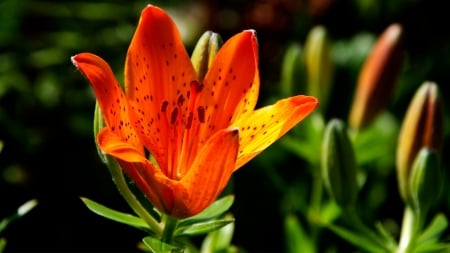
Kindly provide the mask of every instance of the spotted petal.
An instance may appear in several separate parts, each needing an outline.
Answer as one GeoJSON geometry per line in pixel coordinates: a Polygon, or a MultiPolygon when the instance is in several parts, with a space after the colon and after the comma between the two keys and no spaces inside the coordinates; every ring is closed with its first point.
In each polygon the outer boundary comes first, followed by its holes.
{"type": "Polygon", "coordinates": [[[185,188],[185,192],[176,192],[174,209],[172,215],[179,217],[187,217],[198,213],[211,204],[216,199],[228,182],[233,172],[239,147],[238,129],[233,129],[229,130],[225,129],[216,133],[203,147],[200,151],[188,173],[180,181],[185,188]]]}
{"type": "Polygon", "coordinates": [[[142,145],[130,123],[130,120],[128,114],[128,103],[120,86],[116,80],[112,71],[108,64],[102,58],[90,53],[82,53],[72,57],[71,59],[73,63],[83,75],[87,78],[95,93],[107,127],[111,129],[113,133],[119,136],[122,142],[129,142],[133,146],[143,153],[142,145]]]}
{"type": "Polygon", "coordinates": [[[311,113],[315,109],[318,104],[317,99],[313,97],[300,95],[280,100],[273,105],[267,106],[254,111],[234,122],[234,126],[239,127],[240,131],[240,148],[238,158],[236,164],[236,170],[260,153],[270,145],[281,137],[299,122],[311,113]]]}
{"type": "Polygon", "coordinates": [[[101,147],[103,152],[117,159],[121,167],[125,172],[138,186],[158,209],[170,213],[173,208],[175,192],[182,192],[183,188],[179,182],[168,178],[153,164],[134,147],[128,143],[119,141],[121,140],[108,128],[103,128],[98,135],[98,142],[101,147]]]}
{"type": "Polygon", "coordinates": [[[186,111],[187,105],[182,103],[188,96],[191,81],[196,80],[196,75],[177,28],[169,16],[160,8],[149,5],[142,12],[138,26],[128,50],[125,68],[125,83],[127,95],[133,106],[131,115],[133,123],[146,147],[158,161],[162,168],[166,172],[167,155],[172,155],[174,151],[169,147],[170,139],[165,137],[170,136],[169,121],[174,108],[180,106],[182,112],[186,111]]]}
{"type": "Polygon", "coordinates": [[[221,47],[205,77],[204,83],[205,87],[199,103],[205,108],[205,124],[198,134],[200,141],[208,139],[213,133],[219,129],[226,128],[236,118],[241,114],[252,111],[256,104],[259,90],[258,55],[258,50],[255,32],[252,30],[246,30],[232,37],[221,47]]]}

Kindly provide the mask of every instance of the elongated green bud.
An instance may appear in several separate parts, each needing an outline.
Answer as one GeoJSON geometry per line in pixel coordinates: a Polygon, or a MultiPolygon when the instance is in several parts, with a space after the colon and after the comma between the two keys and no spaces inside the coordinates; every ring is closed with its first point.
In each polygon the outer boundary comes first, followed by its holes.
{"type": "Polygon", "coordinates": [[[438,88],[434,82],[425,82],[419,88],[413,98],[409,106],[402,124],[399,136],[397,148],[396,161],[397,175],[400,193],[404,201],[410,200],[409,192],[407,188],[412,168],[412,164],[420,149],[424,147],[430,148],[436,150],[439,155],[442,149],[443,141],[444,118],[442,104],[438,88]]]}
{"type": "MultiPolygon", "coordinates": [[[[295,86],[305,82],[300,78],[304,78],[305,69],[304,62],[303,51],[300,45],[295,43],[288,46],[284,55],[281,71],[281,81],[280,85],[281,91],[281,95],[286,96],[291,96],[297,93],[297,87],[295,86]]],[[[301,93],[305,93],[305,91],[301,93]]]]}
{"type": "Polygon", "coordinates": [[[409,189],[411,198],[408,203],[417,210],[420,210],[425,213],[431,206],[437,202],[443,187],[443,172],[440,163],[440,158],[436,150],[426,148],[422,148],[418,154],[414,162],[411,170],[411,174],[409,182],[409,189]]]}
{"type": "Polygon", "coordinates": [[[357,85],[349,117],[349,125],[354,129],[359,129],[364,127],[371,123],[374,118],[388,105],[396,83],[401,70],[404,56],[403,47],[403,29],[401,25],[397,24],[392,24],[383,32],[374,45],[370,54],[363,65],[358,78],[357,85]]]}
{"type": "Polygon", "coordinates": [[[200,38],[197,43],[195,47],[191,57],[191,61],[197,74],[198,79],[202,81],[206,74],[209,67],[210,66],[223,42],[219,34],[210,31],[206,31],[200,38]]]}
{"type": "Polygon", "coordinates": [[[357,170],[356,159],[353,147],[348,136],[347,129],[342,120],[338,119],[332,119],[325,128],[322,150],[322,173],[325,186],[335,200],[337,204],[343,207],[352,206],[356,201],[358,189],[357,184],[357,170]]]}
{"type": "Polygon", "coordinates": [[[100,130],[105,127],[105,122],[104,124],[103,116],[97,101],[95,105],[94,118],[93,127],[94,135],[94,139],[95,141],[98,154],[102,161],[102,162],[107,163],[106,155],[101,151],[98,145],[97,140],[97,136],[100,130]]]}
{"type": "Polygon", "coordinates": [[[314,96],[320,101],[322,108],[326,108],[327,103],[331,88],[334,71],[334,65],[331,53],[330,45],[327,34],[326,28],[322,26],[313,27],[307,36],[305,44],[305,61],[308,81],[307,84],[308,89],[307,94],[314,96]]]}

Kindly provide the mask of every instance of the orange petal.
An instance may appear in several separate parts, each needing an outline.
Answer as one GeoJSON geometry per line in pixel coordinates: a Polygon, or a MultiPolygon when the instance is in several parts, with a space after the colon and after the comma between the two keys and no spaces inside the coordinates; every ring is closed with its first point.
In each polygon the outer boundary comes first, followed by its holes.
{"type": "Polygon", "coordinates": [[[300,95],[298,96],[292,97],[280,100],[273,105],[264,107],[252,112],[252,113],[238,119],[233,125],[239,127],[240,131],[240,149],[236,165],[236,169],[239,168],[257,155],[282,136],[299,122],[311,113],[315,109],[318,104],[317,99],[313,97],[300,95]]]}
{"type": "Polygon", "coordinates": [[[143,162],[147,160],[143,153],[134,146],[127,142],[125,142],[116,134],[108,128],[104,128],[98,133],[97,140],[98,144],[100,148],[104,153],[127,162],[143,162]]]}
{"type": "Polygon", "coordinates": [[[163,168],[167,163],[166,155],[172,152],[169,148],[169,134],[170,128],[168,124],[175,107],[180,106],[179,112],[185,112],[187,107],[187,100],[191,82],[197,78],[176,26],[169,16],[160,8],[153,6],[147,6],[142,12],[138,26],[128,50],[125,68],[125,83],[127,95],[134,109],[132,115],[136,129],[141,129],[138,133],[143,140],[145,145],[163,168]]]}
{"type": "Polygon", "coordinates": [[[128,143],[121,141],[121,138],[105,127],[98,133],[98,143],[102,151],[111,156],[117,159],[121,167],[125,172],[141,190],[151,201],[157,209],[166,213],[170,213],[174,205],[174,192],[180,192],[184,189],[179,182],[169,179],[156,167],[144,157],[142,153],[134,147],[128,143]]]}
{"type": "Polygon", "coordinates": [[[212,136],[200,151],[188,173],[180,181],[186,190],[180,192],[176,192],[175,203],[172,215],[179,218],[188,217],[199,213],[212,203],[218,196],[227,184],[234,169],[239,147],[238,129],[232,129],[230,130],[222,130],[212,136]]]}
{"type": "Polygon", "coordinates": [[[137,137],[135,132],[130,123],[128,112],[128,104],[121,88],[116,80],[112,71],[108,64],[102,59],[94,54],[86,53],[82,53],[72,57],[71,59],[73,63],[78,69],[88,80],[93,89],[96,96],[107,126],[116,134],[120,136],[122,140],[126,140],[135,147],[141,147],[140,141],[137,137]]]}
{"type": "Polygon", "coordinates": [[[258,47],[255,32],[252,30],[246,30],[232,37],[221,47],[205,77],[204,84],[205,86],[199,103],[205,108],[205,122],[198,135],[201,143],[205,141],[217,130],[225,128],[237,117],[242,113],[251,112],[254,108],[257,101],[259,89],[258,56],[258,47]]]}

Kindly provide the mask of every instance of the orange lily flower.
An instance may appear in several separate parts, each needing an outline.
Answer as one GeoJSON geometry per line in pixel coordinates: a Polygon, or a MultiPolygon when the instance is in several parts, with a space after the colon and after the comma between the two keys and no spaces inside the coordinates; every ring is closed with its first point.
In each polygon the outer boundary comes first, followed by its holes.
{"type": "Polygon", "coordinates": [[[178,218],[185,218],[201,212],[215,200],[229,181],[231,174],[261,152],[309,114],[318,104],[317,99],[306,96],[297,96],[281,100],[273,105],[254,110],[259,92],[258,54],[256,36],[254,30],[246,30],[234,36],[221,47],[203,80],[197,80],[196,74],[174,22],[162,9],[149,5],[142,11],[139,23],[128,50],[125,66],[125,92],[120,86],[108,64],[98,56],[88,53],[82,53],[72,57],[73,63],[89,81],[95,93],[105,121],[105,127],[98,133],[97,142],[102,152],[115,158],[126,173],[160,211],[178,218]],[[153,159],[148,158],[148,151],[153,159]]]}

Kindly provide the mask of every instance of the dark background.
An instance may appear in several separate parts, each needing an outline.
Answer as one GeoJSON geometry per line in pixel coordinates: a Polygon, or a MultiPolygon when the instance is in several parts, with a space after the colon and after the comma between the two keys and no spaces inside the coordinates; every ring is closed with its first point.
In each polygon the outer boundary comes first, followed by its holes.
{"type": "MultiPolygon", "coordinates": [[[[7,228],[1,236],[8,239],[7,252],[34,251],[137,251],[136,243],[145,235],[138,230],[107,220],[92,213],[82,203],[78,197],[84,196],[116,209],[130,212],[114,187],[107,170],[97,156],[92,133],[92,122],[95,99],[88,84],[70,63],[70,56],[80,52],[92,52],[105,58],[121,80],[124,60],[129,41],[137,23],[141,9],[148,3],[164,7],[181,21],[190,33],[185,42],[190,53],[201,32],[209,29],[219,33],[224,40],[244,29],[256,29],[260,47],[261,105],[272,98],[279,98],[279,82],[282,56],[287,45],[292,42],[303,43],[309,30],[316,24],[323,24],[328,30],[331,40],[336,43],[346,43],[357,34],[368,34],[376,38],[390,23],[399,22],[405,28],[407,61],[394,97],[388,107],[400,120],[414,92],[424,80],[437,81],[444,98],[447,124],[449,120],[448,114],[450,71],[450,40],[448,8],[444,8],[445,1],[422,0],[358,1],[327,0],[195,1],[64,1],[0,0],[0,139],[5,144],[0,156],[0,218],[12,214],[19,205],[35,197],[40,205],[7,228]]],[[[281,206],[285,201],[268,168],[264,168],[264,156],[273,158],[281,177],[290,183],[303,185],[306,190],[310,181],[303,162],[293,155],[276,148],[271,148],[235,174],[233,184],[236,201],[232,210],[237,219],[235,236],[233,242],[250,252],[284,252],[281,206]]],[[[331,106],[326,112],[326,117],[347,117],[359,65],[351,66],[342,62],[337,63],[331,106]]],[[[386,189],[394,191],[380,210],[380,216],[385,214],[395,218],[402,213],[402,204],[397,195],[393,173],[386,182],[386,189]]],[[[448,123],[445,138],[444,165],[449,166],[448,123]]],[[[449,210],[449,194],[444,194],[441,210],[449,210]]],[[[339,240],[330,233],[325,241],[339,244],[339,240]]]]}

